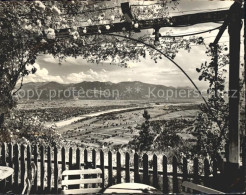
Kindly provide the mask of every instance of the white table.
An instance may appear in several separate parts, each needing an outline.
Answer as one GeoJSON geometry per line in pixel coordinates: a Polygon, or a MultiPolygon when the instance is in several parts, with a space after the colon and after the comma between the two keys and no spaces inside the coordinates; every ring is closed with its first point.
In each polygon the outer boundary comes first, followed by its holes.
{"type": "Polygon", "coordinates": [[[5,166],[0,166],[0,181],[5,179],[13,174],[14,170],[13,168],[5,166]]]}
{"type": "Polygon", "coordinates": [[[120,183],[122,184],[118,184],[111,186],[104,191],[104,194],[110,194],[114,193],[125,194],[133,194],[137,193],[142,194],[160,194],[162,193],[155,188],[151,186],[143,184],[137,183],[120,183]]]}

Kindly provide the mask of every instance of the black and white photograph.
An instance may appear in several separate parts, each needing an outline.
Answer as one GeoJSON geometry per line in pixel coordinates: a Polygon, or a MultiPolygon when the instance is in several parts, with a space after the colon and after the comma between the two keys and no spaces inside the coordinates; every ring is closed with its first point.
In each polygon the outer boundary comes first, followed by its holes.
{"type": "Polygon", "coordinates": [[[244,0],[76,0],[44,1],[9,0],[0,2],[0,194],[196,194],[246,194],[246,152],[245,73],[246,49],[245,32],[246,6],[244,0]]]}

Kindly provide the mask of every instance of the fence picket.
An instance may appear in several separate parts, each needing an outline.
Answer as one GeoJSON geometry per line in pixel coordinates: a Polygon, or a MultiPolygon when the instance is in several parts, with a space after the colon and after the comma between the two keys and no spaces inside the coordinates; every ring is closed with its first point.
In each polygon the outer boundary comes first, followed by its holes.
{"type": "MultiPolygon", "coordinates": [[[[242,146],[242,160],[243,176],[243,189],[245,193],[246,191],[246,136],[244,136],[244,138],[242,146]]],[[[217,176],[217,168],[216,171],[216,176],[215,175],[214,173],[213,175],[215,178],[217,176]]],[[[213,167],[213,171],[215,170],[213,167]]]]}
{"type": "Polygon", "coordinates": [[[80,150],[78,147],[76,150],[76,169],[81,169],[81,165],[80,167],[81,163],[81,161],[80,158],[81,160],[80,155],[80,150]]]}
{"type": "Polygon", "coordinates": [[[22,143],[21,148],[21,153],[20,151],[21,155],[20,157],[21,165],[21,183],[20,188],[23,189],[25,181],[25,169],[26,171],[25,166],[25,147],[22,143]]]}
{"type": "Polygon", "coordinates": [[[72,159],[73,155],[73,150],[71,146],[69,149],[69,170],[72,170],[73,168],[73,163],[72,159]]]}
{"type": "MultiPolygon", "coordinates": [[[[23,145],[14,144],[16,145],[1,143],[1,165],[7,165],[14,168],[14,173],[12,182],[14,182],[15,186],[20,187],[15,189],[11,188],[14,191],[22,189],[25,182],[25,174],[30,168],[31,161],[32,159],[36,165],[41,170],[37,171],[40,182],[40,189],[39,189],[37,180],[34,179],[33,192],[42,192],[52,193],[50,192],[58,193],[59,191],[58,185],[59,175],[59,163],[63,172],[66,168],[66,165],[69,164],[69,166],[74,168],[72,161],[73,161],[72,148],[69,148],[69,159],[66,159],[66,152],[64,146],[61,150],[61,161],[58,161],[58,151],[57,147],[52,148],[54,152],[54,159],[52,162],[51,148],[47,147],[47,154],[45,154],[43,145],[40,148],[40,159],[38,159],[38,150],[36,144],[33,148],[33,159],[31,155],[31,148],[28,144],[27,148],[23,145]],[[45,163],[47,163],[47,175],[45,172],[45,163]],[[45,177],[47,176],[47,185],[45,182],[45,177]],[[54,192],[52,186],[54,183],[54,192]],[[8,151],[8,156],[5,155],[8,151]],[[19,175],[20,177],[20,184],[19,181],[19,175]],[[40,161],[40,167],[38,166],[40,161]]],[[[143,183],[150,185],[150,171],[153,176],[153,181],[152,185],[158,189],[160,189],[158,173],[158,158],[156,154],[153,155],[153,170],[149,169],[148,154],[143,154],[143,169],[139,171],[139,156],[136,152],[134,155],[134,166],[132,170],[130,167],[130,155],[127,151],[125,154],[125,166],[122,167],[121,160],[121,156],[120,152],[116,152],[116,167],[113,167],[112,151],[108,151],[108,186],[114,185],[113,174],[113,169],[116,170],[116,182],[121,184],[122,180],[121,177],[123,168],[125,169],[125,182],[127,183],[131,181],[130,174],[130,170],[134,172],[134,182],[139,183],[141,182],[139,172],[143,173],[143,183]]],[[[177,158],[173,157],[172,165],[173,193],[179,193],[178,176],[182,177],[182,181],[187,181],[190,175],[188,173],[188,163],[186,158],[183,158],[182,169],[182,175],[178,173],[178,165],[177,158]]],[[[167,157],[163,156],[162,168],[163,180],[162,188],[164,193],[169,193],[167,163],[167,157]]],[[[85,169],[91,166],[95,168],[96,166],[96,151],[92,149],[92,162],[88,162],[88,153],[86,149],[84,151],[84,161],[85,169]]],[[[204,161],[204,177],[203,184],[206,186],[210,186],[209,178],[210,174],[210,164],[207,158],[204,161]]],[[[199,169],[198,158],[194,158],[192,180],[195,183],[199,183],[199,169]]],[[[101,187],[104,188],[105,184],[105,173],[104,152],[100,151],[100,167],[102,171],[102,183],[101,187]]],[[[81,165],[81,155],[79,147],[76,150],[76,169],[79,169],[81,165]]],[[[217,159],[213,159],[212,170],[212,174],[214,178],[217,177],[218,163],[217,159]]],[[[1,182],[1,189],[5,188],[1,182]]],[[[8,185],[7,189],[12,186],[8,185]]]]}
{"type": "Polygon", "coordinates": [[[54,193],[58,193],[58,156],[57,158],[58,154],[58,150],[57,147],[54,147],[54,193]]]}
{"type": "Polygon", "coordinates": [[[108,153],[108,186],[112,186],[113,181],[112,180],[112,172],[113,174],[112,167],[112,153],[110,150],[108,153]]]}
{"type": "Polygon", "coordinates": [[[145,153],[143,156],[143,183],[145,184],[149,184],[149,177],[148,162],[148,155],[145,153]]]}
{"type": "Polygon", "coordinates": [[[48,146],[47,151],[47,192],[50,193],[51,191],[51,151],[50,146],[48,146]]]}
{"type": "Polygon", "coordinates": [[[30,145],[27,145],[27,167],[26,171],[28,174],[31,170],[31,149],[30,145]]]}
{"type": "Polygon", "coordinates": [[[188,167],[187,169],[188,163],[186,158],[183,158],[183,165],[182,169],[183,175],[183,181],[187,181],[188,177],[188,167]]]}
{"type": "Polygon", "coordinates": [[[176,155],[175,157],[174,155],[172,164],[173,168],[173,193],[178,193],[178,185],[177,170],[177,164],[178,166],[176,155]]]}
{"type": "Polygon", "coordinates": [[[163,164],[162,162],[163,170],[163,190],[164,194],[167,194],[169,191],[168,181],[167,168],[167,158],[164,154],[163,159],[163,164]]]}
{"type": "MultiPolygon", "coordinates": [[[[34,162],[36,166],[36,167],[38,171],[38,152],[37,145],[35,145],[34,148],[34,162]]],[[[36,192],[38,191],[37,179],[37,175],[34,180],[33,191],[36,192]]],[[[38,172],[37,173],[38,175],[38,172]]]]}
{"type": "Polygon", "coordinates": [[[19,148],[18,144],[15,144],[14,147],[13,151],[14,149],[14,184],[17,189],[19,188],[18,178],[19,170],[19,148]]]}
{"type": "Polygon", "coordinates": [[[197,184],[199,180],[198,169],[199,167],[198,162],[199,164],[198,159],[199,158],[194,158],[194,160],[193,164],[194,162],[193,167],[193,182],[197,184]]]}
{"type": "MultiPolygon", "coordinates": [[[[87,169],[88,157],[88,153],[86,149],[84,151],[84,169],[87,169]]],[[[84,188],[88,188],[88,185],[86,184],[85,183],[84,188]]],[[[85,174],[84,178],[86,179],[87,177],[85,174]]]]}
{"type": "Polygon", "coordinates": [[[140,183],[139,174],[139,156],[136,152],[134,155],[134,182],[136,183],[140,183]]]}
{"type": "Polygon", "coordinates": [[[209,168],[209,162],[207,158],[204,160],[204,182],[205,186],[208,186],[209,184],[209,177],[210,173],[209,168]]]}
{"type": "Polygon", "coordinates": [[[5,143],[2,143],[1,148],[1,164],[2,166],[6,166],[6,147],[5,143]]]}
{"type": "Polygon", "coordinates": [[[87,168],[86,165],[88,162],[88,153],[86,149],[84,151],[84,164],[85,168],[84,166],[85,170],[87,168]]]}
{"type": "Polygon", "coordinates": [[[27,172],[30,171],[31,167],[31,149],[30,145],[27,145],[27,172]]]}
{"type": "MultiPolygon", "coordinates": [[[[8,146],[8,155],[9,153],[8,158],[8,166],[13,168],[13,147],[11,143],[9,143],[8,146]]],[[[9,179],[8,188],[11,189],[12,188],[13,182],[12,176],[10,176],[9,179]]]]}
{"type": "MultiPolygon", "coordinates": [[[[1,148],[1,164],[2,166],[6,166],[6,147],[5,143],[2,143],[1,148]]],[[[2,190],[3,188],[3,192],[5,190],[6,186],[6,180],[2,181],[1,180],[0,186],[2,190]]]]}
{"type": "Polygon", "coordinates": [[[121,183],[121,156],[120,152],[117,152],[117,182],[118,184],[121,183]]]}
{"type": "MultiPolygon", "coordinates": [[[[183,176],[182,182],[187,181],[188,177],[188,166],[187,168],[188,164],[187,160],[184,156],[183,160],[183,164],[182,168],[183,176]]],[[[185,187],[182,187],[182,191],[185,192],[185,187]]]]}
{"type": "Polygon", "coordinates": [[[212,168],[213,172],[213,177],[216,178],[217,178],[217,174],[218,164],[217,158],[216,160],[214,157],[213,162],[212,168]]]}
{"type": "Polygon", "coordinates": [[[159,187],[158,180],[158,166],[157,157],[155,153],[153,156],[153,185],[156,189],[157,188],[159,187]]]}
{"type": "Polygon", "coordinates": [[[101,188],[104,188],[105,182],[105,175],[104,160],[104,153],[101,149],[100,154],[100,167],[102,171],[102,181],[101,188]]]}
{"type": "Polygon", "coordinates": [[[8,160],[8,165],[9,167],[13,167],[13,147],[11,143],[9,143],[8,146],[8,155],[9,153],[8,160]]]}
{"type": "Polygon", "coordinates": [[[41,183],[40,187],[42,192],[45,190],[44,179],[44,174],[45,170],[44,163],[44,148],[42,145],[40,148],[40,185],[41,183]]]}
{"type": "Polygon", "coordinates": [[[62,166],[62,173],[65,169],[66,171],[66,156],[65,149],[66,148],[62,147],[61,152],[62,166]]]}
{"type": "Polygon", "coordinates": [[[94,148],[92,151],[92,162],[93,168],[96,168],[96,152],[94,148]]]}
{"type": "Polygon", "coordinates": [[[125,177],[125,182],[128,183],[130,182],[130,156],[128,152],[126,152],[125,157],[125,173],[126,179],[125,177]]]}
{"type": "MultiPolygon", "coordinates": [[[[92,151],[92,167],[95,168],[96,168],[96,152],[94,148],[92,151]]],[[[96,178],[98,176],[96,175],[92,175],[92,178],[96,178]]],[[[94,184],[91,186],[94,188],[97,186],[94,184]]]]}

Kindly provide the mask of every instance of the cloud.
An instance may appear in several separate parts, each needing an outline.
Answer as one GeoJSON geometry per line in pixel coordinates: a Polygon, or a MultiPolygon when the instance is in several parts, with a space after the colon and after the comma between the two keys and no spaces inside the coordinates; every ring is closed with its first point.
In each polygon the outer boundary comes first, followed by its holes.
{"type": "MultiPolygon", "coordinates": [[[[37,70],[35,74],[31,74],[24,78],[24,81],[25,83],[30,82],[46,82],[53,81],[61,83],[64,83],[64,81],[60,76],[56,76],[50,75],[48,70],[45,68],[40,68],[40,65],[36,63],[35,62],[34,66],[37,70]]],[[[30,65],[26,68],[30,69],[31,67],[30,65]]]]}
{"type": "Polygon", "coordinates": [[[103,82],[108,81],[108,77],[107,72],[105,69],[101,69],[103,70],[99,72],[96,72],[91,69],[89,69],[89,70],[85,72],[73,73],[70,74],[65,78],[66,82],[71,83],[76,83],[84,81],[99,81],[103,82]]]}
{"type": "Polygon", "coordinates": [[[47,55],[42,55],[42,60],[47,63],[50,63],[59,64],[59,60],[53,57],[52,55],[49,55],[45,54],[47,55]]]}

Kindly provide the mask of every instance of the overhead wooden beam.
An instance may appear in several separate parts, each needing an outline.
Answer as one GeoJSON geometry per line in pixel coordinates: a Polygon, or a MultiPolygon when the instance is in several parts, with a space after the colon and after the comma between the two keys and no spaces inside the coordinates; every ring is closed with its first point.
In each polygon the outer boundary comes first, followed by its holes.
{"type": "MultiPolygon", "coordinates": [[[[145,20],[139,20],[138,22],[139,26],[138,28],[139,30],[156,28],[157,26],[161,28],[164,27],[181,27],[203,23],[216,22],[224,21],[228,15],[228,10],[222,10],[220,11],[206,12],[191,14],[181,15],[172,17],[169,22],[164,18],[153,19],[145,20]]],[[[101,25],[87,26],[79,27],[80,34],[82,35],[86,35],[97,34],[99,28],[102,34],[106,33],[110,33],[121,32],[124,27],[127,31],[130,30],[134,30],[133,26],[127,22],[119,22],[121,23],[116,23],[112,24],[110,29],[108,31],[105,26],[106,25],[101,25]],[[81,31],[86,27],[87,31],[85,34],[81,31]]],[[[68,29],[61,29],[55,33],[58,35],[56,36],[61,37],[65,35],[68,35],[68,29]]],[[[243,18],[243,9],[241,9],[240,12],[241,18],[243,18]]]]}
{"type": "Polygon", "coordinates": [[[242,25],[241,16],[239,12],[241,8],[240,4],[235,2],[230,8],[231,14],[230,14],[228,30],[230,38],[230,54],[229,77],[229,163],[239,168],[240,158],[240,103],[239,105],[240,97],[240,33],[242,25]]]}

